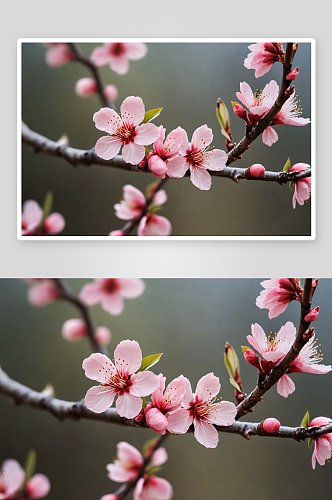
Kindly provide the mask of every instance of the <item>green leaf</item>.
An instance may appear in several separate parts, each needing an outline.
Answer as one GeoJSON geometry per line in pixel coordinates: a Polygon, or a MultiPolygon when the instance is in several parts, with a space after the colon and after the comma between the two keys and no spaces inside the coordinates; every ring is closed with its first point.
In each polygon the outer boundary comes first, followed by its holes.
{"type": "Polygon", "coordinates": [[[313,438],[309,438],[308,441],[308,446],[310,450],[311,445],[313,442],[313,438]]]}
{"type": "Polygon", "coordinates": [[[153,475],[157,472],[163,469],[161,468],[163,467],[152,466],[148,466],[147,469],[146,469],[149,474],[153,475]]]}
{"type": "Polygon", "coordinates": [[[151,206],[153,207],[149,208],[149,213],[155,213],[163,209],[163,207],[161,206],[151,206]]]}
{"type": "Polygon", "coordinates": [[[307,428],[309,426],[310,420],[309,412],[307,411],[303,418],[301,423],[300,426],[303,427],[307,428]]]}
{"type": "Polygon", "coordinates": [[[151,183],[146,187],[145,192],[145,197],[148,199],[150,195],[151,190],[155,188],[159,185],[160,181],[158,180],[151,183]]]}
{"type": "Polygon", "coordinates": [[[150,368],[156,364],[160,359],[163,353],[158,354],[152,355],[146,357],[142,359],[142,363],[140,368],[138,369],[136,373],[147,370],[149,368],[150,368]]]}
{"type": "Polygon", "coordinates": [[[232,140],[226,131],[226,128],[229,128],[230,121],[228,109],[227,108],[223,101],[222,101],[218,98],[216,110],[216,115],[221,128],[221,132],[224,136],[224,137],[230,141],[232,140]]]}
{"type": "Polygon", "coordinates": [[[147,402],[145,397],[141,397],[143,403],[142,408],[143,409],[145,409],[148,403],[147,402]]]}
{"type": "Polygon", "coordinates": [[[143,146],[145,147],[145,156],[147,157],[148,156],[150,152],[147,146],[143,146]]]}
{"type": "Polygon", "coordinates": [[[292,188],[294,184],[294,181],[290,181],[289,186],[290,191],[292,191],[292,188]]]}
{"type": "Polygon", "coordinates": [[[24,485],[26,484],[33,475],[35,470],[36,463],[37,457],[36,452],[34,449],[30,449],[28,452],[26,460],[25,471],[25,478],[24,485]]]}
{"type": "Polygon", "coordinates": [[[288,158],[283,168],[283,171],[288,173],[290,171],[291,165],[290,158],[288,158]]]}
{"type": "Polygon", "coordinates": [[[231,384],[236,389],[240,392],[241,392],[241,389],[237,383],[234,379],[230,377],[229,380],[231,384]]]}
{"type": "Polygon", "coordinates": [[[251,348],[248,347],[246,346],[241,346],[243,353],[247,350],[251,348]]]}
{"type": "Polygon", "coordinates": [[[53,196],[52,191],[48,191],[45,196],[44,200],[43,209],[43,217],[42,222],[44,222],[51,212],[53,204],[53,196]]]}
{"type": "Polygon", "coordinates": [[[145,442],[145,444],[143,446],[142,452],[144,459],[146,456],[146,454],[149,448],[155,444],[156,444],[159,439],[159,437],[155,437],[145,442]]]}
{"type": "Polygon", "coordinates": [[[146,112],[143,120],[140,125],[150,122],[156,118],[158,116],[159,116],[163,108],[155,108],[157,109],[153,109],[146,112]]]}
{"type": "Polygon", "coordinates": [[[240,376],[240,369],[238,357],[236,353],[234,348],[226,341],[224,356],[224,362],[227,370],[230,376],[230,383],[241,393],[241,389],[236,381],[240,376]]]}

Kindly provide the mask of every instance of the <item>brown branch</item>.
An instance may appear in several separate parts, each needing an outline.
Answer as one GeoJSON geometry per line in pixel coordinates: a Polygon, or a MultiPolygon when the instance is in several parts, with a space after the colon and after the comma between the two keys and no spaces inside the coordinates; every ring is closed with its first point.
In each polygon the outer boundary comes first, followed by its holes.
{"type": "MultiPolygon", "coordinates": [[[[145,428],[149,427],[144,423],[139,423],[132,419],[127,419],[119,416],[114,408],[110,408],[105,412],[98,414],[87,409],[83,400],[76,402],[71,402],[58,399],[50,396],[43,392],[38,392],[12,379],[0,368],[0,393],[10,397],[17,405],[23,404],[25,406],[47,411],[60,420],[69,419],[75,420],[84,419],[112,423],[118,425],[145,428]]],[[[319,428],[311,427],[307,428],[301,427],[289,427],[281,426],[277,432],[272,434],[268,434],[262,433],[260,423],[244,422],[237,421],[230,426],[215,426],[218,432],[223,432],[237,434],[249,439],[251,435],[256,435],[270,437],[291,438],[298,441],[310,438],[316,438],[327,433],[332,432],[332,424],[319,428]]],[[[187,432],[193,433],[193,425],[187,432]]]]}
{"type": "Polygon", "coordinates": [[[108,351],[105,346],[103,346],[97,342],[94,334],[95,330],[93,325],[91,316],[88,307],[66,287],[62,280],[57,278],[53,278],[52,281],[57,290],[61,293],[61,298],[71,303],[78,308],[87,327],[87,332],[92,348],[95,352],[99,352],[106,355],[109,355],[108,351]]]}
{"type": "MultiPolygon", "coordinates": [[[[26,124],[22,123],[22,142],[32,147],[35,153],[41,152],[48,155],[61,157],[73,166],[82,165],[88,166],[95,165],[114,168],[129,171],[151,173],[147,167],[140,168],[138,165],[132,165],[123,161],[122,155],[116,155],[112,160],[105,160],[96,155],[94,148],[87,150],[82,150],[70,147],[65,145],[60,142],[53,141],[31,130],[26,124]]],[[[302,179],[311,176],[311,168],[303,172],[278,172],[266,171],[262,176],[250,180],[267,181],[272,181],[281,184],[302,179]]],[[[221,171],[209,171],[210,175],[215,176],[229,178],[237,183],[242,179],[248,179],[245,168],[227,167],[221,171]]],[[[189,177],[189,172],[185,175],[189,177]]]]}
{"type": "Polygon", "coordinates": [[[306,322],[304,318],[310,309],[313,291],[311,278],[306,278],[305,281],[303,294],[301,300],[301,313],[299,326],[295,340],[289,351],[279,364],[273,368],[271,372],[267,377],[260,380],[255,388],[237,407],[238,412],[236,419],[240,418],[249,412],[253,411],[253,407],[260,401],[264,395],[272,386],[276,384],[281,377],[286,374],[291,364],[297,357],[304,346],[313,335],[313,329],[308,330],[310,323],[306,322]]]}

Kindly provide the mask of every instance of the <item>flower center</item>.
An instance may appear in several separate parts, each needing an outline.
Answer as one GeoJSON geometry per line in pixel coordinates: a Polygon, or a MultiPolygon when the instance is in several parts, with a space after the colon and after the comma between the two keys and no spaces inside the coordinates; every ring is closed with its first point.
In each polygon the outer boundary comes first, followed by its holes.
{"type": "Polygon", "coordinates": [[[112,293],[116,291],[119,288],[117,280],[113,278],[109,278],[111,279],[107,279],[103,285],[103,287],[104,291],[108,293],[112,293]]]}
{"type": "Polygon", "coordinates": [[[121,139],[125,144],[127,144],[132,141],[133,141],[133,139],[136,135],[135,129],[136,128],[131,125],[127,125],[123,124],[122,125],[118,127],[115,135],[121,139]]]}
{"type": "Polygon", "coordinates": [[[111,54],[116,55],[114,56],[119,56],[125,52],[125,51],[124,47],[122,43],[116,43],[112,46],[111,50],[111,54]]]}
{"type": "Polygon", "coordinates": [[[202,162],[204,158],[208,155],[206,151],[206,148],[202,148],[204,149],[196,150],[192,149],[187,151],[186,157],[190,165],[198,167],[202,166],[202,162]]]}

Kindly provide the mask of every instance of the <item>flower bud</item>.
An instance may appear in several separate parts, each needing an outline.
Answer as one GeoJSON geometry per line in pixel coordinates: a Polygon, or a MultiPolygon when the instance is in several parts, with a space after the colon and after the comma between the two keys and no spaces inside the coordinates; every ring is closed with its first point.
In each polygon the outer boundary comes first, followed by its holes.
{"type": "Polygon", "coordinates": [[[268,418],[263,421],[263,428],[266,432],[270,433],[274,433],[277,432],[280,427],[280,423],[277,419],[273,418],[268,418]]]}
{"type": "Polygon", "coordinates": [[[255,177],[260,177],[264,174],[265,170],[265,168],[260,164],[253,164],[250,168],[250,174],[255,177]]]}
{"type": "Polygon", "coordinates": [[[109,101],[114,101],[117,99],[118,95],[118,90],[116,86],[111,84],[107,84],[104,89],[104,93],[107,99],[111,100],[109,101]]]}
{"type": "Polygon", "coordinates": [[[319,306],[317,306],[309,311],[309,313],[305,316],[304,320],[309,323],[315,321],[317,319],[319,312],[319,306]]]}
{"type": "Polygon", "coordinates": [[[105,494],[107,495],[103,495],[100,499],[101,500],[118,500],[118,496],[114,494],[105,494]]]}
{"type": "Polygon", "coordinates": [[[99,326],[95,331],[94,335],[97,342],[102,345],[108,345],[111,339],[111,334],[110,330],[106,327],[102,326],[99,326]]]}
{"type": "Polygon", "coordinates": [[[113,230],[115,231],[111,231],[109,234],[109,236],[124,236],[124,232],[120,230],[113,230]]]}
{"type": "Polygon", "coordinates": [[[69,319],[63,324],[62,329],[62,333],[61,331],[63,338],[64,338],[69,341],[75,341],[79,340],[85,336],[87,335],[87,329],[86,325],[84,321],[80,319],[69,319]]]}
{"type": "Polygon", "coordinates": [[[287,80],[290,81],[295,80],[297,78],[299,71],[299,67],[292,69],[286,77],[287,80]]]}
{"type": "Polygon", "coordinates": [[[88,97],[94,94],[97,90],[97,85],[94,79],[90,78],[80,78],[76,83],[75,88],[75,92],[78,96],[83,97],[88,97]]]}
{"type": "Polygon", "coordinates": [[[64,218],[63,215],[57,212],[54,212],[48,216],[44,222],[44,226],[43,224],[44,229],[47,234],[57,234],[61,232],[64,228],[66,223],[64,218]]]}
{"type": "Polygon", "coordinates": [[[244,108],[239,104],[235,104],[233,108],[235,114],[242,119],[246,120],[247,116],[247,114],[244,108]]]}
{"type": "Polygon", "coordinates": [[[256,368],[260,368],[259,359],[258,355],[251,349],[247,349],[244,353],[245,360],[250,364],[256,367],[256,368]]]}
{"type": "Polygon", "coordinates": [[[45,497],[49,492],[51,487],[49,479],[43,474],[36,474],[26,483],[26,491],[27,497],[33,499],[37,499],[45,497]]]}

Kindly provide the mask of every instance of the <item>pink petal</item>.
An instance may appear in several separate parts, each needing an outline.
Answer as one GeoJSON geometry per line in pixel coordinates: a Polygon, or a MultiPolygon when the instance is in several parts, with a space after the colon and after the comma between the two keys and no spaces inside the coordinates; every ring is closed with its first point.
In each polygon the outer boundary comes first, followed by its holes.
{"type": "Polygon", "coordinates": [[[188,136],[186,131],[180,127],[178,127],[177,130],[181,130],[180,131],[182,135],[182,142],[181,146],[179,150],[180,155],[186,155],[186,154],[189,149],[189,143],[188,136]]]}
{"type": "Polygon", "coordinates": [[[134,142],[139,145],[144,146],[151,144],[158,139],[159,135],[159,131],[158,129],[154,124],[150,123],[145,123],[135,128],[136,135],[134,138],[134,142]]]}
{"type": "Polygon", "coordinates": [[[169,177],[180,178],[184,176],[189,167],[189,162],[187,162],[186,158],[179,156],[168,161],[167,165],[168,169],[167,174],[169,177]]]}
{"type": "Polygon", "coordinates": [[[265,333],[263,329],[260,325],[256,323],[251,325],[251,329],[252,337],[247,335],[247,339],[252,346],[261,354],[263,354],[267,347],[267,341],[265,333]]]}
{"type": "Polygon", "coordinates": [[[64,338],[69,341],[74,341],[79,340],[85,336],[87,335],[87,329],[86,324],[83,320],[79,319],[69,319],[63,324],[61,333],[63,338],[64,338]]]}
{"type": "Polygon", "coordinates": [[[168,424],[168,419],[158,408],[154,407],[148,410],[145,414],[145,418],[148,425],[150,427],[155,431],[161,434],[165,434],[168,424]]]}
{"type": "Polygon", "coordinates": [[[219,439],[218,432],[212,424],[196,419],[195,418],[194,424],[195,428],[194,435],[197,441],[204,446],[208,448],[214,448],[217,446],[219,439]]]}
{"type": "Polygon", "coordinates": [[[167,194],[165,190],[160,190],[154,195],[153,202],[154,206],[161,206],[167,202],[167,194]]]}
{"type": "Polygon", "coordinates": [[[267,361],[275,364],[285,357],[286,353],[285,353],[281,351],[269,351],[263,353],[263,358],[267,361]]]}
{"type": "MultiPolygon", "coordinates": [[[[129,208],[125,203],[121,202],[114,205],[115,214],[119,219],[124,220],[131,220],[140,216],[142,211],[141,209],[133,208],[129,208]]],[[[121,235],[123,235],[122,233],[121,231],[121,235]]]]}
{"type": "Polygon", "coordinates": [[[178,377],[174,379],[171,383],[169,383],[167,387],[164,396],[164,400],[168,401],[167,408],[168,410],[172,408],[182,402],[187,387],[183,378],[178,377]]]}
{"type": "Polygon", "coordinates": [[[291,378],[286,375],[283,375],[279,380],[277,384],[277,393],[286,398],[295,391],[295,385],[291,378]]]}
{"type": "Polygon", "coordinates": [[[322,467],[325,463],[325,461],[330,459],[331,457],[331,445],[328,439],[324,435],[315,440],[316,450],[316,457],[318,462],[322,467]]]}
{"type": "Polygon", "coordinates": [[[165,448],[161,447],[162,448],[159,448],[153,453],[151,463],[152,466],[157,467],[164,465],[167,461],[168,460],[168,456],[167,452],[165,448]]]}
{"type": "Polygon", "coordinates": [[[118,396],[116,403],[116,409],[119,416],[129,419],[135,418],[142,409],[142,399],[129,393],[126,392],[122,395],[118,396]]]}
{"type": "Polygon", "coordinates": [[[36,474],[26,483],[26,491],[28,498],[38,499],[45,497],[49,493],[51,486],[49,479],[43,474],[36,474]]]}
{"type": "MultiPolygon", "coordinates": [[[[112,481],[122,483],[136,479],[137,475],[137,471],[132,470],[130,469],[126,469],[122,463],[117,460],[113,463],[111,463],[106,466],[106,468],[108,472],[108,476],[112,481]]],[[[116,499],[117,500],[118,496],[116,499]]]]}
{"type": "Polygon", "coordinates": [[[91,282],[93,283],[88,283],[84,285],[79,295],[79,297],[84,303],[86,305],[91,306],[89,305],[94,305],[98,303],[103,299],[104,295],[101,288],[99,284],[97,283],[91,282]]]}
{"type": "Polygon", "coordinates": [[[145,289],[146,288],[145,283],[142,279],[136,278],[119,278],[118,281],[119,284],[121,289],[121,293],[124,298],[128,299],[132,299],[136,298],[140,296],[144,293],[145,289]]]}
{"type": "Polygon", "coordinates": [[[167,173],[168,168],[166,162],[156,155],[152,155],[148,160],[148,167],[150,171],[156,175],[161,178],[165,178],[165,174],[167,173]]]}
{"type": "Polygon", "coordinates": [[[134,142],[131,142],[125,145],[124,145],[122,153],[124,161],[133,165],[135,165],[139,163],[144,158],[145,154],[145,149],[143,145],[138,145],[134,142]]]}
{"type": "Polygon", "coordinates": [[[118,114],[113,110],[107,107],[103,107],[97,112],[93,114],[93,120],[97,129],[106,132],[110,134],[116,134],[118,127],[122,126],[122,121],[118,114]]]}
{"type": "Polygon", "coordinates": [[[136,466],[137,467],[141,467],[143,464],[143,458],[140,452],[133,446],[126,442],[119,442],[117,445],[117,456],[120,460],[124,462],[128,462],[136,466]]]}
{"type": "Polygon", "coordinates": [[[269,146],[272,146],[278,139],[278,135],[276,131],[270,126],[268,126],[264,131],[262,135],[262,139],[263,143],[269,146]]]}
{"type": "Polygon", "coordinates": [[[124,46],[125,46],[127,55],[130,60],[138,60],[143,58],[146,56],[148,49],[147,45],[144,43],[125,43],[124,46]]]}
{"type": "Polygon", "coordinates": [[[171,484],[166,480],[162,478],[154,476],[150,476],[146,490],[146,496],[143,496],[144,500],[152,499],[165,500],[170,500],[173,496],[173,490],[171,484]]]}
{"type": "Polygon", "coordinates": [[[213,130],[206,126],[208,125],[203,125],[195,130],[193,134],[191,143],[194,147],[194,148],[199,150],[204,149],[211,143],[213,139],[213,135],[212,131],[213,130]]]}
{"type": "Polygon", "coordinates": [[[2,472],[5,477],[5,492],[4,499],[11,498],[21,487],[24,481],[25,477],[25,473],[18,462],[13,459],[6,459],[3,463],[1,468],[2,472]]]}
{"type": "Polygon", "coordinates": [[[94,386],[87,391],[85,398],[85,404],[88,409],[96,413],[102,413],[112,406],[115,396],[117,392],[113,388],[102,386],[94,386]]]}
{"type": "Polygon", "coordinates": [[[109,60],[110,68],[115,72],[120,75],[122,75],[126,74],[129,70],[129,63],[128,58],[126,54],[116,55],[110,54],[109,56],[109,60]]]}
{"type": "Polygon", "coordinates": [[[267,84],[266,84],[262,92],[263,101],[264,105],[266,105],[270,108],[271,108],[275,101],[278,95],[279,91],[279,87],[276,81],[272,80],[267,84]]]}
{"type": "Polygon", "coordinates": [[[108,46],[103,45],[103,46],[96,47],[93,51],[90,57],[91,61],[98,66],[102,66],[108,64],[109,64],[110,58],[110,50],[108,46]]]}
{"type": "Polygon", "coordinates": [[[146,199],[143,193],[135,187],[127,184],[123,188],[123,193],[125,201],[130,203],[134,203],[143,207],[145,206],[146,199]]]}
{"type": "Polygon", "coordinates": [[[130,394],[141,397],[148,396],[159,387],[159,383],[158,378],[155,374],[149,371],[144,371],[136,374],[132,375],[131,380],[132,384],[129,389],[130,394]]]}
{"type": "Polygon", "coordinates": [[[211,186],[211,176],[206,170],[202,168],[190,166],[191,176],[190,174],[190,179],[193,184],[198,188],[202,190],[209,190],[211,186]]]}
{"type": "Polygon", "coordinates": [[[212,424],[224,426],[230,426],[235,422],[235,418],[237,413],[237,408],[232,402],[224,401],[214,405],[210,411],[207,416],[207,421],[212,424]]]}
{"type": "Polygon", "coordinates": [[[48,216],[44,222],[44,228],[48,234],[57,234],[61,232],[64,229],[65,225],[65,220],[62,214],[55,212],[48,216]]]}
{"type": "MultiPolygon", "coordinates": [[[[124,123],[127,124],[135,126],[139,125],[143,121],[145,113],[145,107],[143,101],[140,97],[130,96],[123,101],[121,108],[121,117],[124,123]]],[[[155,137],[156,140],[159,136],[159,131],[155,137]]]]}
{"type": "Polygon", "coordinates": [[[251,105],[254,101],[253,98],[253,94],[250,86],[245,82],[241,82],[240,85],[240,92],[236,93],[237,98],[249,109],[251,105]]]}
{"type": "MultiPolygon", "coordinates": [[[[287,303],[278,303],[271,308],[268,315],[269,319],[272,319],[278,316],[286,310],[289,303],[290,302],[285,302],[287,303]]],[[[258,307],[260,307],[259,305],[258,307]]]]}
{"type": "Polygon", "coordinates": [[[189,411],[185,409],[180,409],[174,412],[173,412],[168,415],[168,425],[167,429],[170,433],[175,434],[182,434],[187,432],[189,428],[193,421],[193,417],[191,416],[189,411]]]}
{"type": "Polygon", "coordinates": [[[219,392],[221,387],[220,385],[219,378],[217,377],[211,372],[201,378],[198,382],[196,388],[195,394],[200,402],[207,402],[211,399],[215,397],[219,392]]]}
{"type": "Polygon", "coordinates": [[[283,326],[281,327],[276,337],[276,339],[278,343],[278,349],[285,353],[287,353],[290,349],[292,345],[295,340],[296,334],[296,329],[293,323],[292,322],[288,322],[283,326]]]}
{"type": "Polygon", "coordinates": [[[122,142],[118,137],[109,136],[105,136],[97,140],[95,147],[95,151],[96,155],[103,159],[108,160],[114,158],[118,153],[120,149],[122,142]]]}
{"type": "Polygon", "coordinates": [[[168,153],[167,157],[174,154],[178,152],[183,142],[184,134],[183,135],[184,130],[180,128],[182,127],[178,127],[178,128],[171,131],[166,138],[165,143],[165,148],[167,148],[169,152],[168,153]]]}
{"type": "Polygon", "coordinates": [[[190,382],[187,378],[182,375],[180,375],[179,379],[180,379],[184,382],[185,386],[185,392],[182,403],[182,407],[187,409],[188,407],[189,409],[190,404],[193,400],[193,395],[191,386],[190,382]]]}
{"type": "Polygon", "coordinates": [[[215,150],[208,152],[205,158],[203,159],[202,164],[204,168],[215,171],[220,171],[226,168],[226,163],[228,159],[228,158],[227,154],[223,151],[218,149],[215,149],[215,150]]]}
{"type": "Polygon", "coordinates": [[[25,227],[22,230],[22,235],[31,235],[37,228],[41,222],[43,217],[43,211],[39,205],[35,200],[26,200],[23,205],[22,222],[25,227]]]}
{"type": "Polygon", "coordinates": [[[102,326],[98,327],[97,327],[94,333],[95,340],[100,344],[103,345],[108,345],[111,339],[111,334],[110,330],[106,327],[102,326]]]}
{"type": "Polygon", "coordinates": [[[101,304],[102,308],[108,312],[112,315],[118,315],[122,313],[124,308],[124,302],[120,291],[116,291],[111,294],[105,296],[104,294],[101,304]]]}
{"type": "Polygon", "coordinates": [[[106,374],[106,370],[110,370],[113,374],[115,372],[115,368],[112,362],[106,355],[99,353],[93,353],[87,358],[82,362],[82,367],[85,371],[85,376],[91,380],[95,380],[103,384],[107,383],[109,380],[109,375],[106,374]]]}
{"type": "Polygon", "coordinates": [[[137,231],[138,236],[169,236],[171,232],[172,228],[170,221],[164,217],[155,215],[150,213],[149,217],[143,217],[140,222],[137,231]]]}
{"type": "MultiPolygon", "coordinates": [[[[142,362],[142,352],[140,347],[137,341],[133,340],[124,340],[119,343],[114,352],[114,356],[115,364],[119,372],[125,374],[132,374],[136,372],[140,367],[142,362]]],[[[155,386],[158,387],[159,383],[155,386]]]]}

